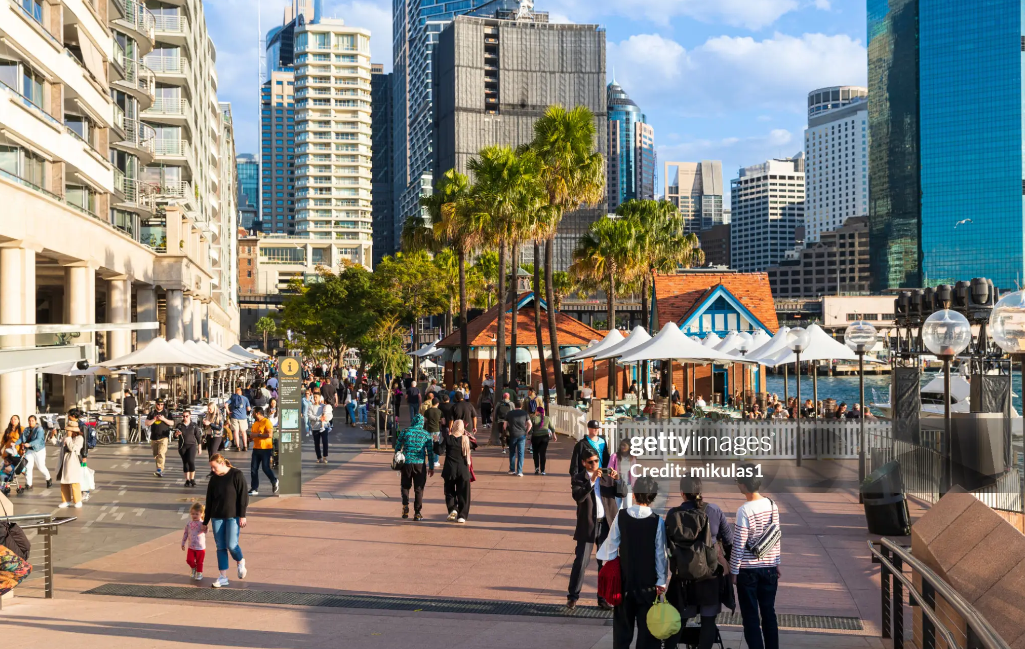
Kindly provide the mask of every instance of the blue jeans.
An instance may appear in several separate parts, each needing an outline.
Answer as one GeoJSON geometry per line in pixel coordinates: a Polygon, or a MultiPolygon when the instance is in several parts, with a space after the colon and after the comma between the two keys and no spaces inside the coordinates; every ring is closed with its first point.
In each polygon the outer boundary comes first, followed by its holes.
{"type": "Polygon", "coordinates": [[[366,404],[362,404],[358,406],[358,416],[360,424],[366,424],[368,420],[368,409],[366,404]]]}
{"type": "Polygon", "coordinates": [[[774,605],[778,584],[777,568],[771,568],[742,568],[737,577],[737,598],[742,616],[746,645],[752,649],[779,649],[778,624],[774,605]]]}
{"type": "Polygon", "coordinates": [[[509,459],[510,471],[521,473],[523,472],[526,436],[511,438],[509,442],[510,450],[509,459]]]}
{"type": "Polygon", "coordinates": [[[218,567],[219,571],[226,571],[229,566],[229,553],[238,563],[243,557],[239,544],[240,522],[238,518],[224,519],[213,518],[211,522],[216,548],[218,567]]]}
{"type": "Polygon", "coordinates": [[[259,484],[259,472],[261,468],[271,482],[272,486],[277,483],[277,479],[271,468],[271,460],[273,453],[273,449],[253,449],[252,453],[251,470],[251,489],[258,492],[259,484]]]}
{"type": "Polygon", "coordinates": [[[353,426],[356,424],[356,403],[350,402],[345,406],[349,416],[349,420],[353,426]]]}

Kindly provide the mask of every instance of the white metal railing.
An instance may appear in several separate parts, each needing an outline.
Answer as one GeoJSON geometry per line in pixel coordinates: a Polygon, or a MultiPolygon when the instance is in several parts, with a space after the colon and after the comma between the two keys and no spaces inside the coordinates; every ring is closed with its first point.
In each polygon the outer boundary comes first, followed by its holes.
{"type": "Polygon", "coordinates": [[[153,140],[155,133],[152,128],[138,120],[125,117],[123,118],[124,130],[126,134],[122,142],[128,145],[144,150],[152,155],[154,151],[153,140]]]}
{"type": "Polygon", "coordinates": [[[160,74],[186,74],[188,70],[188,60],[182,57],[162,56],[147,55],[144,59],[146,66],[155,73],[160,74]]]}
{"type": "Polygon", "coordinates": [[[184,116],[188,114],[189,110],[189,103],[187,98],[156,97],[151,107],[144,112],[148,115],[179,115],[184,116]]]}
{"type": "Polygon", "coordinates": [[[156,139],[154,143],[154,151],[155,155],[170,156],[180,156],[185,157],[189,149],[189,141],[182,139],[156,139]]]}
{"type": "Polygon", "coordinates": [[[183,15],[164,14],[160,15],[154,15],[154,31],[160,33],[186,33],[188,30],[188,19],[183,15]]]}
{"type": "Polygon", "coordinates": [[[125,22],[141,33],[146,34],[151,40],[154,35],[154,16],[143,4],[134,0],[115,0],[125,15],[125,19],[119,19],[125,22]]]}
{"type": "Polygon", "coordinates": [[[130,85],[135,87],[151,96],[154,94],[154,88],[155,80],[152,71],[139,61],[126,58],[125,65],[126,72],[124,80],[130,85]]]}

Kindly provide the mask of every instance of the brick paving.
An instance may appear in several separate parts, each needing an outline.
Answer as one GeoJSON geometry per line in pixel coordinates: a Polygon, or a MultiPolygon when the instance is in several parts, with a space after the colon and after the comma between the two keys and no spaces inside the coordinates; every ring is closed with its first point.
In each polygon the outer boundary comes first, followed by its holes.
{"type": "MultiPolygon", "coordinates": [[[[550,447],[549,476],[528,474],[523,479],[506,475],[507,459],[494,448],[479,451],[470,518],[466,526],[446,523],[440,475],[428,479],[423,522],[401,521],[398,475],[387,468],[390,453],[365,450],[367,434],[336,426],[340,465],[315,465],[309,448],[303,497],[255,498],[241,543],[251,573],[244,583],[233,579],[231,588],[312,592],[332,592],[563,603],[572,557],[575,507],[568,493],[567,469],[570,441],[562,438],[550,447]]],[[[57,600],[39,600],[39,581],[26,582],[13,602],[6,602],[0,623],[18,646],[49,646],[66,638],[81,646],[170,646],[185,641],[202,646],[278,647],[344,645],[357,647],[510,646],[611,647],[610,629],[600,620],[487,616],[173,601],[167,603],[81,594],[96,585],[115,583],[210,587],[190,584],[180,544],[183,509],[203,492],[153,478],[145,449],[108,447],[90,456],[103,486],[81,512],[83,520],[72,524],[58,536],[57,600]],[[216,619],[216,629],[204,628],[216,619]]],[[[785,533],[783,575],[777,602],[779,612],[862,618],[866,630],[859,634],[785,633],[784,647],[878,647],[878,576],[870,562],[863,516],[852,488],[819,493],[776,493],[785,533]]],[[[730,484],[708,484],[708,497],[731,516],[742,499],[730,484]]],[[[55,502],[55,495],[38,492],[15,499],[20,514],[55,502]]],[[[802,481],[791,469],[780,466],[775,485],[781,491],[802,481]]],[[[736,627],[723,629],[728,647],[742,647],[736,627]]],[[[596,576],[592,567],[582,602],[594,597],[596,576]]],[[[679,495],[672,494],[659,505],[675,504],[679,495]]],[[[210,566],[214,565],[212,538],[208,538],[210,566]]]]}

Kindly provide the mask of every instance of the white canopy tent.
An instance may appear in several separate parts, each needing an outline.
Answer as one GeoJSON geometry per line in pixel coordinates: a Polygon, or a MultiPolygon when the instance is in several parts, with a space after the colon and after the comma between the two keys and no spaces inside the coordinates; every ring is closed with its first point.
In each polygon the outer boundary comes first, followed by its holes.
{"type": "Polygon", "coordinates": [[[204,367],[217,366],[218,363],[204,360],[189,353],[178,340],[168,342],[164,337],[156,337],[143,347],[122,357],[100,363],[101,366],[109,368],[171,366],[204,367]]]}
{"type": "MultiPolygon", "coordinates": [[[[801,361],[840,360],[857,360],[857,354],[843,343],[831,337],[818,324],[813,324],[805,328],[809,335],[809,343],[806,349],[802,350],[800,354],[801,361]]],[[[762,357],[764,364],[775,367],[784,364],[797,362],[797,356],[784,344],[783,349],[771,358],[762,357]]]]}
{"type": "Polygon", "coordinates": [[[603,340],[596,344],[589,346],[580,352],[567,359],[566,362],[574,362],[584,360],[589,358],[593,358],[602,352],[623,341],[624,337],[619,330],[613,329],[607,334],[603,340]]]}
{"type": "Polygon", "coordinates": [[[686,336],[674,322],[668,322],[657,335],[645,343],[639,345],[623,355],[620,360],[625,363],[647,360],[677,360],[687,362],[701,363],[718,361],[727,362],[734,360],[732,355],[698,344],[686,336]]]}
{"type": "Polygon", "coordinates": [[[771,359],[783,351],[788,349],[787,344],[787,334],[789,331],[789,327],[783,326],[778,330],[776,334],[761,345],[752,349],[747,355],[746,360],[759,362],[763,359],[771,359]]]}
{"type": "Polygon", "coordinates": [[[607,348],[595,356],[595,360],[603,360],[621,357],[625,353],[652,339],[648,333],[642,326],[638,325],[633,330],[630,335],[618,343],[607,348]]]}
{"type": "Polygon", "coordinates": [[[237,344],[228,349],[228,351],[237,356],[248,361],[259,361],[268,357],[264,354],[258,354],[244,348],[237,344]]]}

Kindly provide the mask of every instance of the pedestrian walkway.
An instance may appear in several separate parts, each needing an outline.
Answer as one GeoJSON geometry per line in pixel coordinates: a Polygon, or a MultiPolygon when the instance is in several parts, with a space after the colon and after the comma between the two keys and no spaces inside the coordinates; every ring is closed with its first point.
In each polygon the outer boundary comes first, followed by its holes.
{"type": "MultiPolygon", "coordinates": [[[[572,441],[562,437],[550,447],[549,476],[534,476],[528,455],[525,477],[507,476],[507,458],[497,449],[483,449],[475,455],[477,477],[468,524],[447,523],[439,473],[427,481],[423,521],[402,520],[398,473],[389,470],[390,452],[365,450],[369,434],[336,424],[337,449],[349,451],[341,463],[324,467],[306,459],[303,497],[255,498],[240,542],[250,571],[245,582],[232,579],[231,588],[269,593],[255,604],[110,596],[85,593],[104,585],[165,586],[195,590],[195,598],[213,598],[219,591],[191,583],[180,547],[182,516],[192,498],[202,498],[206,491],[163,484],[134,467],[141,449],[123,451],[127,484],[104,486],[82,512],[87,520],[62,530],[58,539],[57,601],[36,600],[40,582],[27,582],[12,603],[5,603],[3,617],[10,641],[22,646],[51,646],[65,640],[81,646],[169,646],[186,641],[199,646],[293,647],[339,645],[385,647],[611,647],[610,628],[601,617],[573,616],[523,616],[367,608],[352,609],[278,603],[299,592],[308,604],[311,595],[421,598],[526,603],[548,607],[563,605],[572,561],[575,506],[568,492],[568,459],[572,441]],[[94,633],[97,641],[84,643],[74,633],[94,633]],[[210,633],[203,627],[213,619],[218,627],[210,633]]],[[[863,515],[852,490],[825,493],[773,495],[781,507],[785,538],[783,572],[777,604],[779,613],[859,620],[861,630],[841,634],[785,629],[783,647],[878,647],[879,597],[877,570],[870,564],[863,515]]],[[[731,484],[709,484],[708,497],[731,515],[742,500],[731,484]]],[[[597,578],[593,571],[585,585],[581,605],[593,602],[597,578]]],[[[111,467],[97,470],[103,484],[119,481],[114,458],[111,467]]],[[[739,627],[724,628],[728,646],[739,649],[739,627]]],[[[674,481],[664,481],[670,506],[677,501],[674,481]]],[[[25,498],[15,500],[20,512],[30,511],[25,498]]],[[[104,450],[89,462],[101,463],[104,450]]]]}

